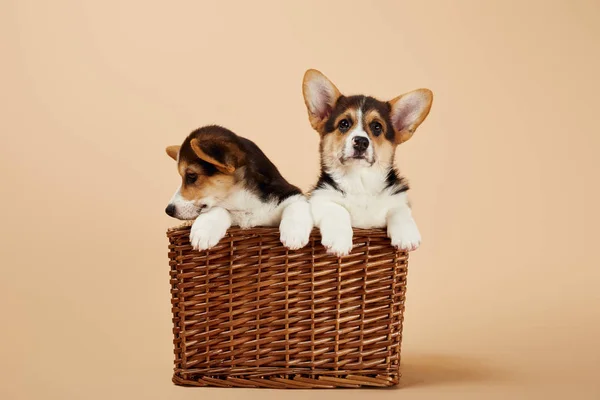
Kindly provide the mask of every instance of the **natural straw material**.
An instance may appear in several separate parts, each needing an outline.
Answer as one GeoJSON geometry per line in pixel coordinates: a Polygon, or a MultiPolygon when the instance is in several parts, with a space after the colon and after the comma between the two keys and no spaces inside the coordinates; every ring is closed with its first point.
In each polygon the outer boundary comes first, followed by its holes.
{"type": "Polygon", "coordinates": [[[384,230],[354,230],[354,249],[350,255],[342,258],[327,255],[316,230],[312,233],[309,245],[297,251],[288,251],[279,241],[279,230],[275,228],[231,229],[218,245],[208,251],[194,251],[189,243],[189,225],[168,230],[175,355],[174,384],[188,386],[291,388],[322,388],[376,386],[391,386],[398,383],[408,255],[391,246],[384,230]]]}

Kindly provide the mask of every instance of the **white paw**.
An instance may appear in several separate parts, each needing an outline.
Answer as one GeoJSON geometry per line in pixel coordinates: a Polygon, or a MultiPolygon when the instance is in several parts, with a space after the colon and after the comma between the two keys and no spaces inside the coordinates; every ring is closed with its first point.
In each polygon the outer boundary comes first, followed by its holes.
{"type": "Polygon", "coordinates": [[[353,233],[352,229],[342,225],[329,224],[321,225],[320,231],[322,236],[321,243],[326,249],[328,253],[339,257],[347,255],[352,251],[353,245],[352,239],[353,233]]]}
{"type": "Polygon", "coordinates": [[[310,234],[313,228],[313,224],[309,214],[306,219],[286,218],[282,219],[280,226],[280,240],[284,246],[292,250],[296,250],[301,248],[308,244],[310,234]]]}
{"type": "Polygon", "coordinates": [[[207,221],[202,221],[202,219],[198,218],[191,227],[190,236],[190,243],[195,250],[205,250],[215,246],[226,235],[227,227],[217,223],[216,224],[212,224],[207,221]]]}
{"type": "Polygon", "coordinates": [[[393,224],[393,226],[388,226],[388,237],[390,237],[392,245],[403,251],[411,251],[416,250],[419,246],[422,239],[416,224],[412,218],[404,221],[393,224]]]}

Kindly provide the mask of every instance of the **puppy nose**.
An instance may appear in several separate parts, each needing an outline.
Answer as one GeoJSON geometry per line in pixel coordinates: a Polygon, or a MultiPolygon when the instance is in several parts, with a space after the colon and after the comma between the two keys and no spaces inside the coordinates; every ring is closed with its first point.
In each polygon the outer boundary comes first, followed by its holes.
{"type": "Polygon", "coordinates": [[[358,136],[353,138],[353,147],[356,151],[361,152],[363,152],[368,148],[369,144],[369,140],[364,137],[358,136]]]}
{"type": "Polygon", "coordinates": [[[176,209],[175,205],[173,204],[169,204],[166,208],[165,210],[166,214],[172,217],[174,217],[176,209]]]}

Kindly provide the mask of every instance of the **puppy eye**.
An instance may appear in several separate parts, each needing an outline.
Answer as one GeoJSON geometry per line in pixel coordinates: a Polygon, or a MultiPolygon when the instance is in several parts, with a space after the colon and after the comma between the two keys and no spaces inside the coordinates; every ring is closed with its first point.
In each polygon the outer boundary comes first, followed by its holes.
{"type": "Polygon", "coordinates": [[[382,132],[383,128],[381,124],[378,122],[372,122],[370,125],[372,131],[375,136],[379,136],[382,132]]]}
{"type": "Polygon", "coordinates": [[[187,184],[192,184],[196,182],[197,178],[197,174],[193,173],[186,173],[185,178],[187,184]]]}
{"type": "Polygon", "coordinates": [[[351,121],[347,119],[343,119],[339,122],[338,127],[341,132],[345,132],[349,129],[351,125],[351,121]]]}

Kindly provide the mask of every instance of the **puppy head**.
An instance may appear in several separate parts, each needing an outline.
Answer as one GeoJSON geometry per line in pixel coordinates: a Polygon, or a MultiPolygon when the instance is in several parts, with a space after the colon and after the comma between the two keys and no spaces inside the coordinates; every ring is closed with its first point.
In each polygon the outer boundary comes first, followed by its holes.
{"type": "Polygon", "coordinates": [[[182,179],[181,185],[170,201],[165,211],[172,217],[184,220],[195,219],[201,212],[206,211],[228,196],[235,183],[235,172],[245,164],[244,155],[237,142],[235,134],[221,127],[211,126],[198,129],[188,136],[181,146],[170,146],[166,148],[167,155],[177,161],[178,171],[182,179]]]}
{"type": "Polygon", "coordinates": [[[432,91],[425,89],[419,89],[397,97],[390,101],[384,102],[368,96],[344,96],[328,78],[317,70],[308,70],[305,74],[303,82],[303,94],[311,125],[321,136],[321,153],[323,164],[330,169],[360,165],[368,167],[376,163],[385,165],[392,164],[395,149],[397,145],[410,139],[417,128],[428,115],[433,97],[432,91]]]}

